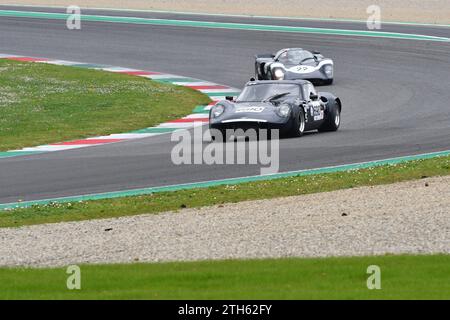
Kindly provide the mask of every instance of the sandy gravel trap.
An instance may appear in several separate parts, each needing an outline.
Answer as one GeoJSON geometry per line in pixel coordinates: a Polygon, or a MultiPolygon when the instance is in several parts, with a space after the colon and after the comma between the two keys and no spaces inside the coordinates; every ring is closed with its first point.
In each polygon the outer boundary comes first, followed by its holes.
{"type": "Polygon", "coordinates": [[[93,263],[148,262],[215,259],[281,257],[310,257],[345,256],[412,253],[416,254],[435,253],[450,253],[450,177],[442,177],[385,186],[370,187],[270,200],[255,201],[198,209],[189,209],[176,213],[170,212],[157,215],[145,215],[113,219],[41,225],[18,228],[0,229],[0,266],[62,266],[70,264],[93,263]]]}

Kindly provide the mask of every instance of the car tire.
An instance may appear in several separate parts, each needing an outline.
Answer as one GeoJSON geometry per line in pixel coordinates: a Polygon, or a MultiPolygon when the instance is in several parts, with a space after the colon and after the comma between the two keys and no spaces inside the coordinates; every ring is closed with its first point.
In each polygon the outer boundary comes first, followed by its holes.
{"type": "Polygon", "coordinates": [[[291,136],[295,137],[299,137],[303,136],[304,132],[305,132],[306,124],[305,114],[302,109],[299,113],[293,120],[293,126],[291,130],[291,136]]]}
{"type": "Polygon", "coordinates": [[[227,140],[226,133],[226,129],[211,129],[210,127],[211,133],[211,137],[212,141],[217,142],[226,142],[227,140]],[[218,132],[216,131],[220,132],[221,136],[214,134],[214,132],[218,132]]]}
{"type": "Polygon", "coordinates": [[[341,108],[339,102],[335,100],[334,102],[329,104],[328,110],[325,121],[318,130],[320,132],[333,132],[338,130],[340,126],[341,122],[341,108]]]}
{"type": "Polygon", "coordinates": [[[260,75],[257,69],[255,71],[255,79],[258,80],[263,80],[263,79],[260,75]]]}

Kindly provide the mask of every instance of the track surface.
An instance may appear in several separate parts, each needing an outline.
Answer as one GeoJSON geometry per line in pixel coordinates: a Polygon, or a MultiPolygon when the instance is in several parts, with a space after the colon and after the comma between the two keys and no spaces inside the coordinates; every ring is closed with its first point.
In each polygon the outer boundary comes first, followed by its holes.
{"type": "MultiPolygon", "coordinates": [[[[344,104],[342,128],[338,133],[322,134],[310,134],[303,138],[282,140],[280,144],[280,170],[288,171],[381,159],[419,153],[450,149],[450,81],[448,72],[450,63],[450,44],[433,42],[250,31],[241,31],[84,22],[81,31],[66,30],[64,21],[58,21],[0,17],[0,52],[5,53],[106,64],[180,74],[234,86],[241,87],[253,73],[253,56],[257,53],[273,52],[282,47],[297,46],[321,51],[336,61],[336,84],[330,87],[321,87],[320,91],[330,91],[340,96],[344,104]]],[[[37,199],[211,180],[259,174],[259,166],[208,166],[204,165],[176,166],[171,164],[170,153],[174,143],[170,143],[170,134],[140,140],[82,149],[13,158],[0,159],[0,203],[37,199]]],[[[163,14],[88,11],[94,14],[129,15],[162,18],[304,26],[346,29],[365,29],[365,24],[335,22],[289,21],[163,14]]],[[[421,27],[398,25],[385,25],[383,31],[410,33],[450,37],[450,28],[421,27]]],[[[16,9],[9,7],[0,7],[0,9],[16,9]]]]}

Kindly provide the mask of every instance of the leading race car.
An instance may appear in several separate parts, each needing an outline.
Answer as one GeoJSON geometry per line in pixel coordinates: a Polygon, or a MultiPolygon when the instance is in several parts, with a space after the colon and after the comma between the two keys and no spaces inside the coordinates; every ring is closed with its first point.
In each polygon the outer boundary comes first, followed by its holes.
{"type": "Polygon", "coordinates": [[[329,85],[333,83],[334,77],[334,62],[330,59],[326,58],[318,52],[312,52],[299,48],[289,48],[278,51],[275,55],[269,54],[256,56],[255,69],[255,75],[257,80],[293,80],[300,79],[309,80],[316,84],[324,84],[329,85]]]}
{"type": "Polygon", "coordinates": [[[240,129],[244,130],[251,129],[280,129],[280,135],[286,135],[298,137],[311,130],[328,131],[336,131],[340,128],[342,104],[340,99],[331,93],[317,93],[315,88],[311,82],[304,80],[283,80],[279,81],[252,81],[248,82],[239,96],[234,102],[231,98],[217,103],[210,111],[209,117],[210,129],[217,129],[212,134],[215,139],[215,132],[221,134],[223,138],[228,137],[229,129],[240,129]]]}

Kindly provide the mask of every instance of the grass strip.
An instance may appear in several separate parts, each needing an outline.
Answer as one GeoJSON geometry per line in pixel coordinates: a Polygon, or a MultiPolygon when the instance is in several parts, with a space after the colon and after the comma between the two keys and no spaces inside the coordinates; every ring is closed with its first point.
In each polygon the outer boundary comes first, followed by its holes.
{"type": "Polygon", "coordinates": [[[67,277],[66,268],[40,269],[0,268],[0,299],[450,299],[450,255],[431,255],[429,256],[388,256],[305,259],[300,258],[256,260],[212,261],[149,264],[109,265],[89,265],[81,266],[81,290],[68,290],[66,286],[67,277]],[[381,290],[369,290],[367,284],[369,276],[367,270],[373,264],[380,268],[381,290]]]}
{"type": "Polygon", "coordinates": [[[0,151],[12,150],[39,145],[115,133],[122,133],[149,127],[190,114],[195,107],[210,102],[207,96],[188,88],[162,83],[139,77],[83,68],[6,60],[0,59],[0,151]]]}

